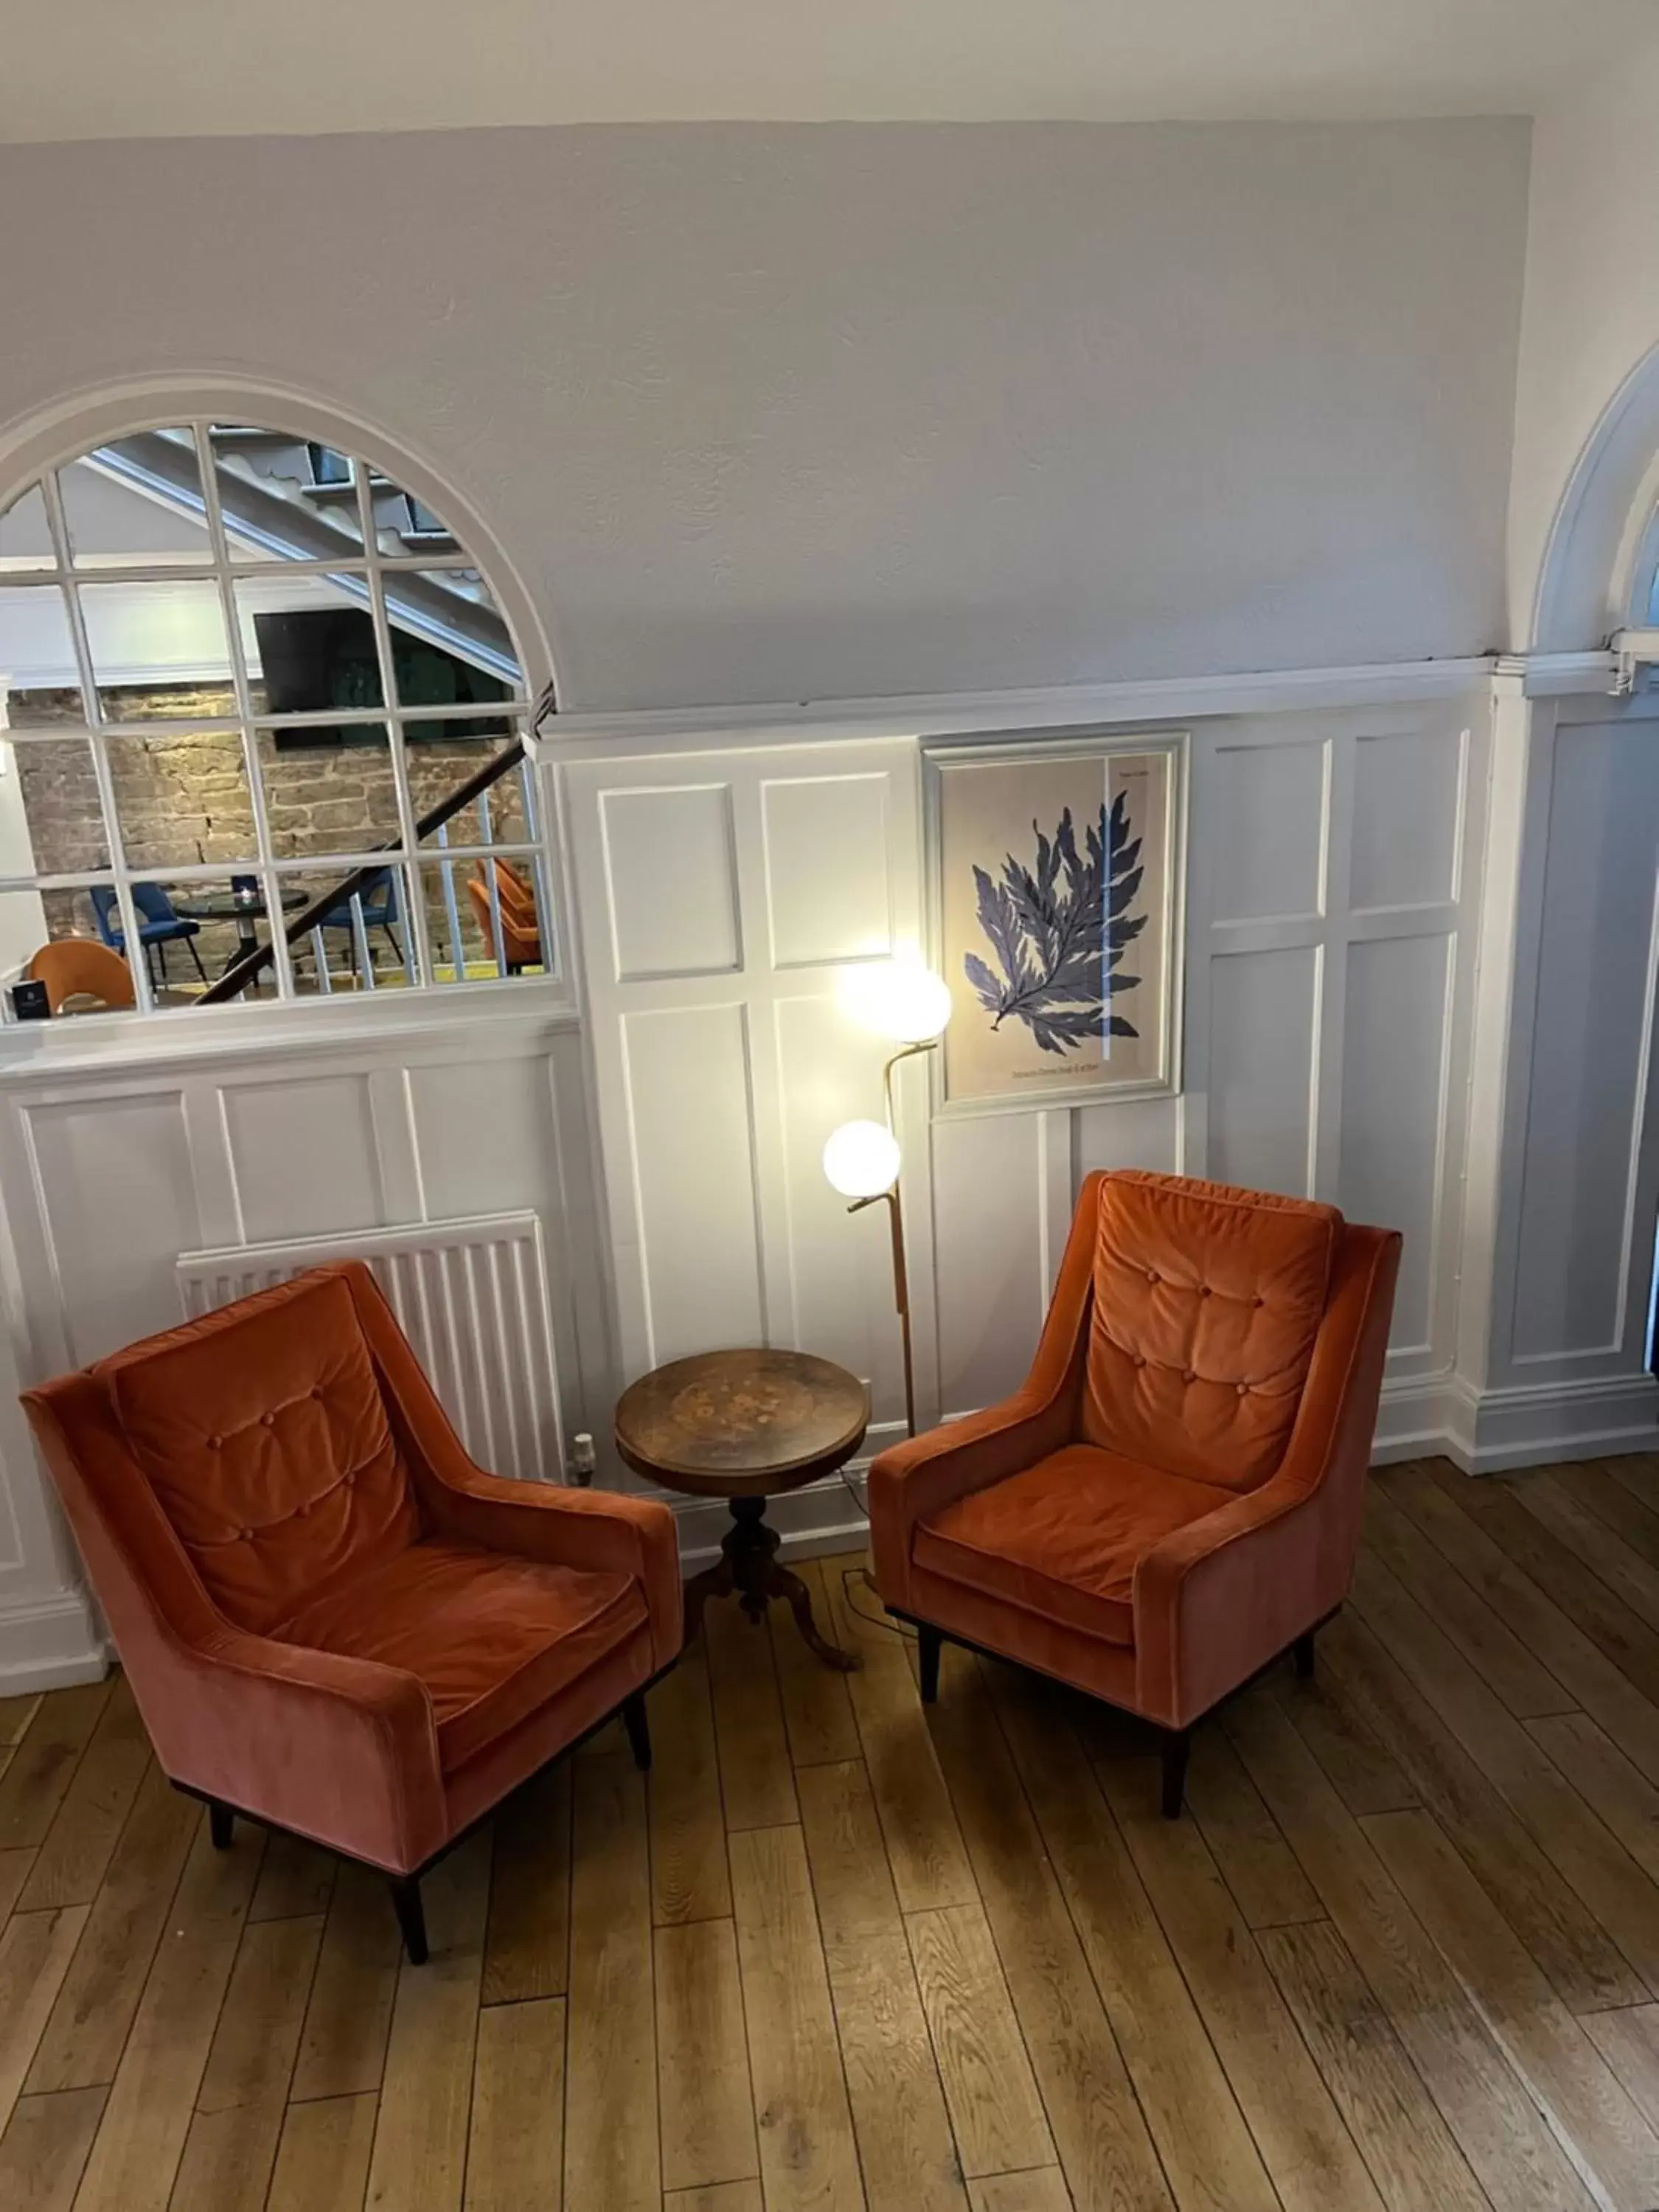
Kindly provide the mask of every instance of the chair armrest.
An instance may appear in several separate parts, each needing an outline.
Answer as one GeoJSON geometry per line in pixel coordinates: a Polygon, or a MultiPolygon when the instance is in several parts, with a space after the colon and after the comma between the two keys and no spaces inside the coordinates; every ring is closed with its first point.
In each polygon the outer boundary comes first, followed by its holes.
{"type": "Polygon", "coordinates": [[[411,1872],[449,1840],[449,1820],[430,1695],[418,1678],[400,1669],[253,1635],[227,1626],[204,1644],[185,1644],[164,1633],[145,1652],[141,1707],[169,1778],[392,1871],[411,1872]]]}
{"type": "Polygon", "coordinates": [[[684,1638],[684,1606],[677,1526],[672,1510],[662,1503],[617,1492],[574,1489],[507,1480],[484,1473],[468,1462],[430,1468],[435,1480],[422,1486],[423,1503],[445,1533],[489,1550],[577,1568],[632,1576],[641,1583],[648,1607],[654,1668],[665,1668],[678,1652],[684,1638]]]}
{"type": "Polygon", "coordinates": [[[1398,1234],[1351,1224],[1345,1230],[1331,1295],[1285,1456],[1269,1481],[1169,1534],[1137,1561],[1133,1589],[1138,1709],[1168,1727],[1184,1727],[1243,1682],[1343,1601],[1358,1547],[1401,1245],[1398,1234]]]}
{"type": "Polygon", "coordinates": [[[1319,1572],[1326,1518],[1320,1493],[1289,1480],[1283,1470],[1259,1490],[1238,1498],[1168,1536],[1137,1562],[1133,1589],[1138,1710],[1168,1727],[1185,1727],[1244,1680],[1340,1602],[1346,1589],[1347,1569],[1333,1577],[1319,1572]]]}

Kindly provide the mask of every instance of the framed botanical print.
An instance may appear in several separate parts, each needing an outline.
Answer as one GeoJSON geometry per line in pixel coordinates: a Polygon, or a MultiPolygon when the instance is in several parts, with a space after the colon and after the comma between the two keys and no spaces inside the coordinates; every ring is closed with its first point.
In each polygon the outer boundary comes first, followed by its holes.
{"type": "Polygon", "coordinates": [[[1184,733],[933,745],[925,750],[934,951],[954,1001],[939,1059],[939,1108],[945,1112],[988,1112],[1174,1091],[1179,1085],[1179,1016],[1187,741],[1184,733]]]}

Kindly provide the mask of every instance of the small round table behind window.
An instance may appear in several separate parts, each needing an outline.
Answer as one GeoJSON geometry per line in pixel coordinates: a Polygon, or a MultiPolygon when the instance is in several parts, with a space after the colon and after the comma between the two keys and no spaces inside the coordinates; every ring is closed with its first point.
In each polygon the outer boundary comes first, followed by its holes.
{"type": "Polygon", "coordinates": [[[630,1385],[617,1406],[615,1425],[617,1450],[629,1468],[666,1486],[695,1496],[726,1496],[732,1516],[719,1561],[686,1583],[685,1636],[695,1636],[707,1598],[735,1594],[750,1620],[763,1621],[769,1598],[787,1599],[805,1644],[827,1664],[850,1672],[860,1662],[819,1632],[805,1583],[776,1559],[780,1535],[764,1519],[767,1498],[791,1492],[843,1466],[862,1443],[869,1416],[868,1395],[858,1378],[826,1358],[786,1350],[740,1350],[695,1355],[659,1368],[630,1385]]]}

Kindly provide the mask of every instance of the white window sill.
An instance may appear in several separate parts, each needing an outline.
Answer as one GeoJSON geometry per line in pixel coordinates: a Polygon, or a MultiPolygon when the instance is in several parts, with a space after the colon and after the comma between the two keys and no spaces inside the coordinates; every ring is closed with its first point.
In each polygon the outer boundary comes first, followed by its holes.
{"type": "Polygon", "coordinates": [[[363,1046],[451,1033],[462,1027],[537,1025],[550,1032],[579,1028],[579,1012],[564,983],[514,979],[384,994],[337,994],[306,1003],[231,1005],[209,1009],[179,1007],[145,1015],[125,1012],[72,1016],[0,1027],[0,1084],[72,1073],[82,1069],[141,1068],[302,1048],[307,1052],[361,1049],[363,1046]]]}

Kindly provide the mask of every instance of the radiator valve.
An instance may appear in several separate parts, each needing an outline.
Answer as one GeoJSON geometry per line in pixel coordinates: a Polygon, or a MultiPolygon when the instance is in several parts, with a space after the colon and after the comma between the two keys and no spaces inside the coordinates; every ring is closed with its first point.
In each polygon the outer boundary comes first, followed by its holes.
{"type": "Polygon", "coordinates": [[[568,1456],[568,1469],[572,1481],[580,1486],[590,1486],[596,1469],[596,1454],[592,1435],[585,1431],[574,1435],[568,1456]]]}

